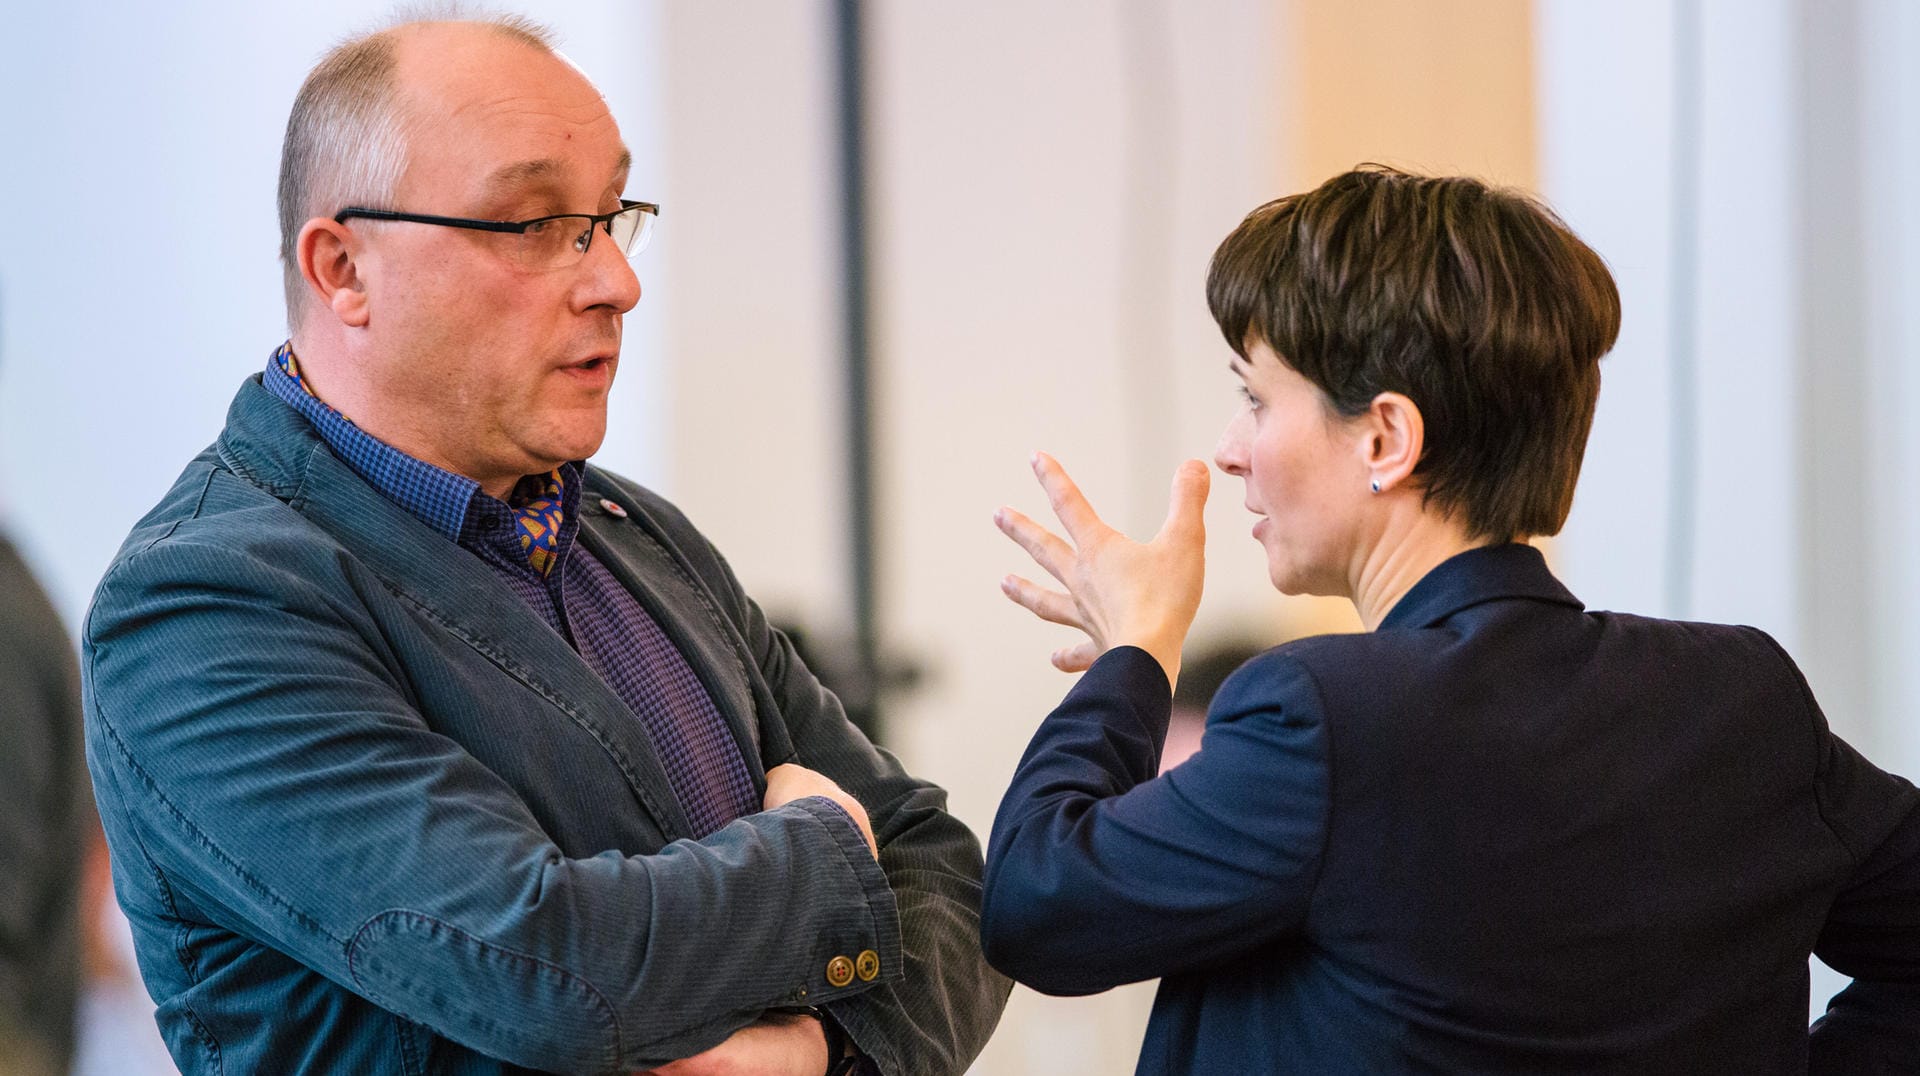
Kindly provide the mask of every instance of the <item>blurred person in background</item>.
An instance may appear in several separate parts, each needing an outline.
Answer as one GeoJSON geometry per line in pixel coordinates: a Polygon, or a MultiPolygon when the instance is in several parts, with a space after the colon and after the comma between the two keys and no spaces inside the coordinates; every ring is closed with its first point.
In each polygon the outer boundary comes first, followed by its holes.
{"type": "Polygon", "coordinates": [[[1234,639],[1201,647],[1190,659],[1183,654],[1180,678],[1174,688],[1168,727],[1160,758],[1161,772],[1180,764],[1198,750],[1203,734],[1207,710],[1213,696],[1233,672],[1266,648],[1244,640],[1234,639]]]}
{"type": "Polygon", "coordinates": [[[1275,588],[1351,599],[1368,632],[1296,640],[1245,664],[1214,696],[1199,751],[1155,777],[1183,640],[1200,598],[1205,466],[1183,464],[1162,533],[1140,545],[1105,526],[1056,461],[1036,455],[1035,470],[1066,537],[1006,508],[997,521],[1065,590],[1009,576],[1002,589],[1037,616],[1087,632],[1053,663],[1087,673],[1039,728],[1006,793],[990,838],[982,927],[989,960],[1021,982],[1062,995],[1163,976],[1138,1066],[1139,1072],[1402,1072],[1871,1073],[1920,1071],[1920,791],[1871,764],[1830,731],[1795,663],[1761,630],[1586,611],[1525,539],[1556,533],[1568,514],[1620,305],[1603,261],[1538,202],[1473,181],[1363,168],[1256,209],[1216,251],[1206,292],[1247,398],[1216,447],[1215,465],[1240,480],[1275,588]],[[1808,1030],[1809,953],[1854,980],[1808,1030]]]}
{"type": "Polygon", "coordinates": [[[85,768],[80,680],[71,636],[20,549],[0,534],[0,725],[7,742],[0,754],[0,1076],[39,1076],[72,1072],[93,1076],[170,1072],[171,1066],[156,1060],[157,1041],[144,995],[136,1013],[123,1004],[132,974],[131,948],[124,920],[112,903],[109,859],[85,768]]]}
{"type": "Polygon", "coordinates": [[[79,683],[72,643],[58,615],[16,547],[0,537],[0,730],[6,741],[0,749],[0,1072],[10,1076],[40,1076],[67,1072],[74,1053],[76,1004],[83,972],[82,867],[99,841],[84,764],[79,683]]]}
{"type": "Polygon", "coordinates": [[[280,182],[282,249],[291,336],[238,391],[222,434],[134,530],[97,590],[84,642],[89,752],[120,898],[172,1057],[184,1072],[607,1072],[939,1075],[963,1072],[995,1025],[1009,987],[978,950],[979,844],[933,787],[860,735],[694,526],[655,493],[583,462],[601,445],[626,313],[641,297],[633,265],[659,207],[622,198],[632,160],[599,93],[533,23],[502,17],[403,23],[335,47],[307,77],[289,120],[280,182]]]}

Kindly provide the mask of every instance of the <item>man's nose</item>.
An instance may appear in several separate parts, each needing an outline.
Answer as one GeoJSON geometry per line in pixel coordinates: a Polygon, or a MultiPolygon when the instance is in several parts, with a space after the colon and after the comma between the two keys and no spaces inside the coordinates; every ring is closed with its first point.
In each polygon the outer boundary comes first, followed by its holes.
{"type": "Polygon", "coordinates": [[[634,266],[611,236],[598,227],[584,257],[583,272],[588,275],[579,294],[581,308],[610,307],[614,312],[623,314],[636,306],[642,291],[634,266]]]}

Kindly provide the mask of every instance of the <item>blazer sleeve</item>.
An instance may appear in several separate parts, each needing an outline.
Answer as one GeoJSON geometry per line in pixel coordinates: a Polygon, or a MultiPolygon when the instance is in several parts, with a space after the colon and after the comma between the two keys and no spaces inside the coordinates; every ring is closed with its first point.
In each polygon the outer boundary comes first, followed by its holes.
{"type": "Polygon", "coordinates": [[[1236,672],[1215,697],[1199,752],[1164,775],[1154,776],[1170,713],[1170,686],[1156,661],[1138,648],[1121,647],[1104,654],[1041,725],[1014,775],[989,838],[982,934],[989,961],[1024,984],[1052,994],[1086,994],[1131,981],[1206,970],[1301,931],[1321,862],[1329,807],[1328,749],[1318,692],[1307,670],[1280,651],[1269,652],[1236,672]]]}
{"type": "Polygon", "coordinates": [[[823,1005],[885,1076],[959,1076],[987,1043],[1006,1003],[1012,984],[988,965],[978,944],[982,852],[973,831],[946,810],[946,793],[936,785],[910,776],[892,754],[876,746],[848,720],[838,699],[818,682],[784,634],[772,627],[760,607],[749,598],[725,560],[671,505],[648,495],[649,507],[723,604],[742,637],[792,743],[793,757],[766,759],[769,765],[791,761],[823,773],[853,795],[868,812],[879,848],[879,860],[898,906],[900,946],[880,953],[879,976],[868,991],[823,1005]]]}
{"type": "Polygon", "coordinates": [[[771,1005],[831,1001],[865,984],[830,987],[806,937],[853,950],[880,946],[897,928],[886,880],[840,809],[814,798],[737,820],[702,841],[675,841],[652,855],[563,856],[508,784],[426,723],[383,655],[380,630],[344,585],[317,585],[312,564],[288,563],[216,543],[173,538],[123,559],[101,585],[86,629],[84,671],[89,758],[119,860],[143,865],[185,927],[208,921],[270,946],[381,1007],[488,1055],[524,1067],[588,1072],[642,1069],[706,1048],[771,1005]],[[718,937],[744,958],[693,962],[673,957],[689,937],[718,937]]]}
{"type": "Polygon", "coordinates": [[[1857,864],[1836,897],[1816,943],[1815,954],[1830,967],[1854,981],[1831,999],[1826,1012],[1810,1029],[1811,1073],[1860,1076],[1920,1070],[1920,796],[1907,781],[1881,771],[1822,727],[1825,748],[1818,788],[1822,814],[1839,840],[1857,855],[1857,864]]]}

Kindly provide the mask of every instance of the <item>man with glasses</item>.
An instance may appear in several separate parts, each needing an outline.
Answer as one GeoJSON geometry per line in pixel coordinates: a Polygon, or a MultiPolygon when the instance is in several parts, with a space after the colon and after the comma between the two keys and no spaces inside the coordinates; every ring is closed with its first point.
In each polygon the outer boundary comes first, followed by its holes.
{"type": "Polygon", "coordinates": [[[624,315],[641,297],[633,266],[660,209],[623,198],[630,159],[601,97],[532,24],[507,19],[405,24],[340,45],[313,70],[295,103],[284,151],[279,204],[291,337],[235,398],[224,432],[135,530],[98,589],[85,640],[89,757],[116,873],[160,1026],[183,1072],[364,1072],[959,1073],[985,1043],[1009,989],[977,951],[979,845],[931,787],[859,735],[691,524],[650,491],[582,463],[602,442],[624,315]]]}

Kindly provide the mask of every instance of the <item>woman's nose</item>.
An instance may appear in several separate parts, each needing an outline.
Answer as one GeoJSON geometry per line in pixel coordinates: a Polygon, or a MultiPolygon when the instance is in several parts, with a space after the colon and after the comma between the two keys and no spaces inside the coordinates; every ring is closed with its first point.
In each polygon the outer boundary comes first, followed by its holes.
{"type": "Polygon", "coordinates": [[[1215,446],[1214,463],[1222,472],[1239,477],[1244,477],[1246,473],[1246,441],[1243,430],[1244,411],[1236,414],[1223,431],[1215,446]]]}

